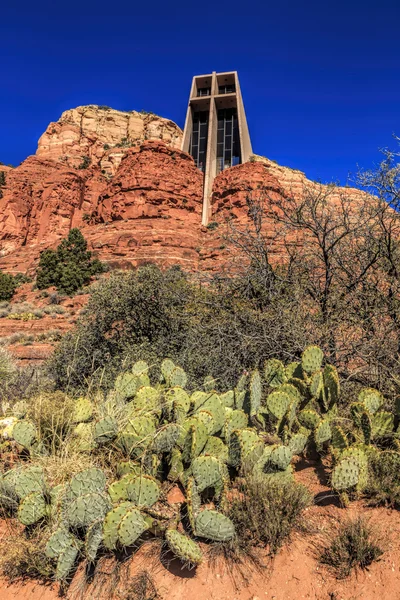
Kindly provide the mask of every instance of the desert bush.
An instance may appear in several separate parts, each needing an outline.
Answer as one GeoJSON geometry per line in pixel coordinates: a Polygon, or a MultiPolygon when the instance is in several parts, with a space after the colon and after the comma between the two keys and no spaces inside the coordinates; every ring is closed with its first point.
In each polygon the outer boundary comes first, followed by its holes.
{"type": "Polygon", "coordinates": [[[87,250],[87,243],[79,229],[70,229],[70,231],[67,238],[62,241],[56,250],[48,249],[41,253],[37,275],[36,282],[39,289],[47,288],[54,285],[61,292],[70,295],[89,282],[92,276],[103,271],[103,265],[96,259],[92,259],[92,253],[87,250]]]}
{"type": "Polygon", "coordinates": [[[50,558],[46,556],[45,549],[45,536],[39,531],[33,536],[27,538],[22,531],[15,530],[7,533],[0,541],[0,572],[9,582],[14,584],[19,581],[23,581],[27,579],[39,580],[48,583],[54,580],[55,572],[54,564],[50,558]]]}
{"type": "Polygon", "coordinates": [[[16,279],[10,274],[5,273],[0,270],[0,300],[5,301],[10,300],[13,296],[18,285],[16,279]]]}
{"type": "Polygon", "coordinates": [[[66,311],[64,307],[56,304],[52,304],[44,307],[43,310],[44,313],[49,315],[56,314],[64,314],[66,311]]]}
{"type": "Polygon", "coordinates": [[[0,380],[3,384],[8,382],[14,374],[16,369],[15,364],[12,358],[10,353],[4,348],[0,348],[0,380]]]}
{"type": "Polygon", "coordinates": [[[178,268],[173,268],[163,272],[155,266],[150,265],[131,272],[113,272],[109,278],[96,283],[85,311],[80,316],[76,329],[64,337],[50,364],[50,370],[59,387],[73,389],[85,389],[90,378],[94,376],[108,387],[124,362],[142,358],[157,366],[166,354],[184,367],[194,385],[199,384],[207,374],[211,373],[222,387],[232,386],[243,369],[250,369],[272,356],[293,360],[300,355],[307,342],[307,333],[301,328],[303,313],[293,311],[290,294],[285,296],[279,306],[261,312],[251,299],[245,299],[237,288],[220,281],[205,287],[178,268]]]}
{"type": "Polygon", "coordinates": [[[311,504],[312,497],[306,487],[291,480],[281,481],[277,478],[265,479],[258,477],[250,477],[245,479],[239,488],[239,493],[234,495],[229,502],[226,512],[235,525],[236,531],[241,544],[252,546],[260,545],[266,547],[270,554],[274,555],[289,540],[293,530],[298,529],[302,526],[302,514],[305,508],[311,504]]]}
{"type": "Polygon", "coordinates": [[[359,517],[353,520],[349,520],[339,526],[336,534],[321,551],[320,562],[331,569],[338,579],[346,578],[355,569],[364,569],[376,561],[382,556],[383,552],[378,534],[365,518],[359,517]]]}
{"type": "Polygon", "coordinates": [[[400,462],[398,453],[390,450],[371,456],[369,463],[369,475],[367,487],[365,493],[370,499],[370,504],[383,504],[393,506],[400,506],[400,462]]]}

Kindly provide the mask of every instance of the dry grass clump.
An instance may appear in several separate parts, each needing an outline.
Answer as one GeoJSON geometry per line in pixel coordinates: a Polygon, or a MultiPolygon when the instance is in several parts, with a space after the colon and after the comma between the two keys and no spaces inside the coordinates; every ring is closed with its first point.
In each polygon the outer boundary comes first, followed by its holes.
{"type": "Polygon", "coordinates": [[[0,573],[11,583],[26,579],[38,579],[44,582],[49,582],[53,581],[55,573],[54,561],[46,557],[45,550],[46,536],[43,536],[43,531],[37,531],[33,537],[27,537],[23,529],[16,531],[9,535],[3,537],[0,541],[0,573]]]}
{"type": "Polygon", "coordinates": [[[339,526],[336,534],[333,538],[329,535],[329,540],[326,545],[322,548],[320,556],[320,562],[328,567],[335,575],[339,579],[347,578],[353,569],[359,568],[364,569],[380,558],[384,552],[381,546],[381,541],[375,529],[370,525],[364,517],[359,517],[354,520],[349,520],[339,526]]]}
{"type": "Polygon", "coordinates": [[[59,392],[44,393],[36,396],[29,400],[27,417],[35,423],[38,431],[38,437],[44,444],[51,454],[56,453],[64,441],[72,426],[72,420],[74,400],[64,393],[59,392]]]}
{"type": "Polygon", "coordinates": [[[276,554],[283,544],[288,541],[293,530],[302,528],[302,514],[304,509],[311,504],[311,495],[306,487],[291,480],[283,481],[271,479],[263,479],[256,477],[249,477],[244,480],[239,489],[239,493],[230,500],[226,513],[235,525],[237,536],[237,543],[243,547],[263,546],[268,548],[270,555],[276,554]]]}
{"type": "Polygon", "coordinates": [[[153,579],[147,570],[143,570],[130,580],[128,587],[117,595],[120,600],[157,600],[161,598],[158,592],[153,579]]]}

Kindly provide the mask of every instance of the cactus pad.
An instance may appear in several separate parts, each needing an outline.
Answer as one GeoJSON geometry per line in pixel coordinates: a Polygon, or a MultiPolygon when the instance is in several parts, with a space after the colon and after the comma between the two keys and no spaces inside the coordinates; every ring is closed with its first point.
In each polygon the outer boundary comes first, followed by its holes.
{"type": "Polygon", "coordinates": [[[276,359],[270,359],[265,362],[264,367],[264,375],[266,384],[271,387],[277,387],[286,381],[285,367],[281,361],[276,359]]]}
{"type": "Polygon", "coordinates": [[[357,462],[352,458],[345,458],[340,461],[335,467],[332,472],[331,478],[331,482],[332,488],[337,491],[341,491],[349,489],[356,486],[358,482],[359,478],[359,468],[357,462]]]}
{"type": "Polygon", "coordinates": [[[79,472],[72,478],[67,488],[65,501],[67,502],[71,499],[76,498],[82,495],[94,492],[103,492],[106,486],[106,478],[104,472],[100,469],[93,467],[79,472]]]}
{"type": "Polygon", "coordinates": [[[220,486],[222,478],[221,473],[221,466],[219,461],[215,457],[209,456],[200,456],[193,461],[192,466],[192,471],[196,484],[197,488],[200,493],[209,487],[220,486]]]}
{"type": "Polygon", "coordinates": [[[304,351],[302,355],[302,359],[301,364],[302,364],[302,368],[307,374],[311,374],[321,369],[322,363],[324,357],[323,352],[319,347],[310,345],[304,351]]]}
{"type": "Polygon", "coordinates": [[[273,449],[269,456],[269,461],[272,466],[282,471],[286,469],[289,465],[291,461],[293,454],[290,448],[282,445],[277,447],[273,449]]]}
{"type": "Polygon", "coordinates": [[[258,370],[254,370],[251,375],[250,380],[250,416],[254,416],[258,411],[261,405],[262,391],[261,377],[258,370]]]}
{"type": "Polygon", "coordinates": [[[45,552],[47,557],[56,559],[68,546],[72,546],[74,544],[75,538],[66,528],[60,527],[51,536],[48,541],[46,545],[45,552]]]}
{"type": "Polygon", "coordinates": [[[160,486],[156,479],[148,475],[141,475],[143,476],[132,477],[127,487],[127,493],[128,499],[138,507],[150,507],[158,501],[160,494],[160,486]]]}
{"type": "Polygon", "coordinates": [[[88,398],[84,397],[79,397],[75,402],[73,410],[72,419],[73,423],[81,423],[89,421],[93,415],[93,407],[92,403],[88,398]]]}
{"type": "Polygon", "coordinates": [[[326,397],[329,405],[336,404],[339,398],[340,394],[340,387],[339,378],[337,370],[333,365],[327,364],[324,369],[323,373],[323,377],[326,397]]]}
{"type": "Polygon", "coordinates": [[[21,502],[18,509],[18,518],[21,523],[26,526],[30,526],[47,516],[47,508],[44,496],[41,492],[33,492],[24,498],[21,502]]]}
{"type": "Polygon", "coordinates": [[[382,405],[384,401],[382,394],[378,391],[372,388],[366,388],[361,390],[358,397],[358,401],[364,404],[365,407],[370,414],[374,414],[379,410],[382,405]]]}
{"type": "Polygon", "coordinates": [[[236,430],[240,430],[246,428],[248,424],[248,417],[245,412],[239,409],[233,410],[230,409],[225,411],[225,422],[223,430],[223,436],[228,443],[232,431],[236,430]]]}
{"type": "Polygon", "coordinates": [[[330,440],[332,435],[330,424],[328,420],[324,419],[318,424],[314,432],[314,437],[317,447],[321,446],[324,443],[330,440]]]}
{"type": "Polygon", "coordinates": [[[301,433],[297,433],[291,437],[288,443],[288,448],[292,451],[293,455],[298,455],[302,453],[304,451],[308,441],[308,437],[305,435],[301,433]]]}
{"type": "Polygon", "coordinates": [[[391,413],[383,411],[380,411],[372,415],[371,419],[372,437],[375,438],[383,437],[392,433],[394,428],[394,415],[391,413]]]}
{"type": "Polygon", "coordinates": [[[348,447],[348,442],[347,437],[343,430],[340,426],[333,426],[331,429],[332,434],[331,439],[331,444],[334,449],[339,450],[343,450],[348,447]]]}
{"type": "Polygon", "coordinates": [[[221,402],[224,407],[233,408],[234,408],[235,402],[235,395],[233,390],[231,390],[224,393],[219,396],[221,402]]]}
{"type": "Polygon", "coordinates": [[[161,366],[161,373],[165,382],[169,385],[170,385],[170,376],[172,372],[175,368],[175,364],[172,360],[167,358],[162,361],[161,366]]]}
{"type": "Polygon", "coordinates": [[[231,520],[223,514],[213,510],[204,510],[200,512],[195,520],[195,527],[196,535],[210,540],[224,542],[231,540],[235,535],[235,529],[231,520]]]}
{"type": "Polygon", "coordinates": [[[321,418],[315,410],[311,409],[306,409],[301,411],[298,415],[299,422],[308,429],[316,429],[321,422],[321,418]]]}
{"type": "Polygon", "coordinates": [[[111,416],[107,416],[95,422],[93,433],[94,439],[96,443],[100,445],[111,442],[117,436],[118,432],[118,426],[116,420],[111,416]]]}
{"type": "Polygon", "coordinates": [[[276,419],[280,420],[283,418],[287,411],[291,402],[291,397],[286,393],[279,391],[274,391],[268,395],[267,400],[267,407],[270,412],[276,419]]]}
{"type": "Polygon", "coordinates": [[[187,383],[187,376],[185,372],[181,367],[177,366],[173,370],[170,375],[170,386],[172,387],[179,386],[183,388],[185,388],[187,383]]]}
{"type": "Polygon", "coordinates": [[[118,529],[121,521],[124,516],[126,516],[127,512],[135,506],[131,503],[126,501],[120,504],[108,513],[105,517],[103,525],[103,541],[104,545],[107,549],[111,550],[115,549],[119,538],[118,529]]]}
{"type": "Polygon", "coordinates": [[[20,499],[23,499],[27,496],[35,492],[43,494],[45,487],[43,472],[42,467],[32,466],[14,472],[14,488],[15,492],[20,499]]]}
{"type": "Polygon", "coordinates": [[[229,451],[227,446],[223,442],[219,437],[209,436],[206,444],[203,450],[203,454],[206,455],[213,456],[223,462],[227,462],[228,456],[229,451]]]}
{"type": "Polygon", "coordinates": [[[133,508],[128,510],[119,523],[118,532],[118,538],[120,543],[124,546],[132,546],[139,538],[149,527],[149,526],[145,519],[139,511],[139,510],[133,508]]]}
{"type": "Polygon", "coordinates": [[[77,546],[66,546],[59,556],[57,564],[56,573],[56,577],[57,581],[62,581],[66,580],[72,571],[74,567],[79,552],[77,546]]]}
{"type": "Polygon", "coordinates": [[[37,436],[37,431],[35,426],[32,422],[24,420],[24,421],[17,421],[13,427],[12,434],[15,441],[22,446],[26,448],[30,448],[35,440],[37,436]]]}
{"type": "Polygon", "coordinates": [[[201,550],[198,544],[186,536],[173,529],[168,529],[165,534],[166,540],[170,549],[182,562],[197,566],[197,565],[201,564],[203,558],[201,550]]]}
{"type": "Polygon", "coordinates": [[[102,542],[103,537],[102,526],[104,520],[100,519],[96,521],[88,528],[85,540],[85,554],[88,561],[94,563],[100,546],[102,542]]]}
{"type": "Polygon", "coordinates": [[[109,499],[106,495],[94,492],[91,492],[77,497],[71,502],[67,504],[63,502],[62,509],[63,517],[70,527],[77,528],[84,527],[88,527],[95,521],[104,517],[111,507],[109,499]]]}
{"type": "Polygon", "coordinates": [[[149,367],[146,362],[141,360],[134,363],[132,367],[132,371],[133,375],[138,376],[149,373],[148,372],[149,367]]]}
{"type": "Polygon", "coordinates": [[[178,438],[180,433],[180,426],[174,423],[170,423],[165,425],[160,429],[156,432],[153,440],[152,449],[153,453],[161,453],[170,452],[174,446],[178,438]]]}

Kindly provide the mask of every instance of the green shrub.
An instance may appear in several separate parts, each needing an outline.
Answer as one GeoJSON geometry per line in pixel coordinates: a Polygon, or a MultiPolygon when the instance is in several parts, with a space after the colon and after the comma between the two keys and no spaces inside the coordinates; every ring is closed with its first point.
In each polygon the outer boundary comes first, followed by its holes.
{"type": "Polygon", "coordinates": [[[263,364],[267,357],[276,356],[294,359],[306,344],[304,331],[301,327],[301,311],[294,312],[289,305],[280,304],[279,310],[260,312],[251,301],[228,286],[216,285],[200,286],[181,270],[175,267],[163,272],[155,266],[149,265],[130,272],[115,272],[95,285],[84,314],[80,316],[77,327],[64,337],[51,362],[50,369],[59,386],[85,390],[88,380],[95,372],[106,388],[126,360],[144,359],[155,365],[168,355],[185,369],[193,385],[200,385],[206,375],[212,374],[222,386],[233,386],[243,369],[250,369],[263,364]]]}
{"type": "Polygon", "coordinates": [[[54,285],[61,292],[70,295],[88,283],[93,275],[105,271],[103,266],[98,259],[92,259],[92,253],[87,250],[87,243],[79,229],[75,228],[70,230],[68,237],[62,241],[56,250],[48,249],[41,253],[36,282],[39,289],[47,288],[54,285]]]}
{"type": "Polygon", "coordinates": [[[276,554],[283,544],[288,541],[293,530],[300,527],[302,523],[302,511],[311,504],[311,495],[304,486],[293,481],[266,480],[258,477],[248,477],[239,488],[239,493],[230,500],[226,513],[235,525],[237,535],[242,544],[246,544],[250,546],[266,546],[270,554],[276,554]]]}
{"type": "Polygon", "coordinates": [[[358,517],[357,519],[348,521],[341,525],[336,535],[322,551],[320,559],[321,563],[328,566],[334,573],[338,579],[346,578],[353,569],[359,568],[364,569],[382,556],[383,552],[376,533],[368,522],[363,517],[358,517]]]}
{"type": "Polygon", "coordinates": [[[90,165],[92,161],[91,160],[89,156],[84,156],[83,155],[81,164],[78,167],[78,169],[83,170],[83,169],[87,169],[90,165]]]}
{"type": "Polygon", "coordinates": [[[369,478],[367,488],[365,493],[371,500],[371,504],[384,504],[392,506],[400,506],[400,457],[397,452],[387,451],[376,455],[372,454],[369,463],[369,478]]]}
{"type": "Polygon", "coordinates": [[[5,273],[0,270],[0,300],[10,300],[13,296],[17,287],[18,287],[18,283],[16,279],[10,274],[5,273]]]}

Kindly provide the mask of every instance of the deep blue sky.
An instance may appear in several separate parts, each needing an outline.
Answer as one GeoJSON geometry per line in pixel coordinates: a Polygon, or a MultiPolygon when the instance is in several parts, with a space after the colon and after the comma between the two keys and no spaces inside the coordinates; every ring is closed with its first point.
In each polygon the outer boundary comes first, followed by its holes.
{"type": "Polygon", "coordinates": [[[399,38],[400,0],[322,0],[238,1],[124,0],[17,1],[2,2],[0,19],[0,161],[17,164],[36,150],[37,140],[50,121],[57,120],[63,110],[85,104],[104,104],[120,110],[145,109],[170,118],[182,127],[192,75],[214,71],[238,70],[254,151],[289,166],[303,170],[312,179],[346,181],[349,171],[354,173],[358,164],[367,168],[379,159],[378,148],[392,144],[392,132],[400,133],[400,43],[399,38]]]}

